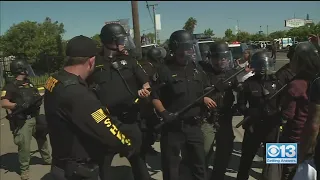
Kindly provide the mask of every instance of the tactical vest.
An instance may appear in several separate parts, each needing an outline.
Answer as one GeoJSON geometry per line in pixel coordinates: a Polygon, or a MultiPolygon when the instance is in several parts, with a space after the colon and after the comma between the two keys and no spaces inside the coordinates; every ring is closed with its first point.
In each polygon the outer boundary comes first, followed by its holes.
{"type": "MultiPolygon", "coordinates": [[[[211,97],[217,104],[217,110],[229,110],[233,104],[234,100],[233,90],[234,84],[234,80],[230,80],[229,82],[223,84],[223,89],[225,89],[225,91],[223,92],[216,92],[218,91],[213,92],[212,97],[211,97]]],[[[211,74],[213,73],[208,73],[209,75],[210,83],[214,85],[218,83],[218,82],[222,82],[226,79],[230,77],[233,74],[231,73],[221,73],[217,75],[211,74]]]]}
{"type": "Polygon", "coordinates": [[[19,104],[27,103],[30,104],[31,107],[27,110],[22,113],[17,115],[18,118],[21,119],[28,119],[31,117],[29,116],[34,117],[39,113],[39,109],[41,105],[42,102],[40,101],[35,103],[36,100],[41,96],[38,91],[29,80],[25,81],[20,81],[16,80],[12,82],[15,86],[17,88],[17,92],[19,92],[13,97],[12,102],[19,104]]]}

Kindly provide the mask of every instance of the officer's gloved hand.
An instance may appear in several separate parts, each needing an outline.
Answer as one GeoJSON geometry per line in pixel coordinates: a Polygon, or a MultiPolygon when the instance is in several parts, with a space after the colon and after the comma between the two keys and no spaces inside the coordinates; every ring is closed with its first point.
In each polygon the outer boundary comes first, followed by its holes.
{"type": "Polygon", "coordinates": [[[169,122],[173,121],[177,118],[178,114],[176,113],[172,113],[166,110],[163,111],[159,113],[161,117],[162,117],[165,122],[169,122]]]}
{"type": "Polygon", "coordinates": [[[126,148],[122,149],[124,150],[120,152],[121,155],[126,157],[130,156],[135,153],[140,151],[140,148],[142,144],[142,135],[141,131],[139,127],[136,123],[132,124],[121,124],[120,129],[120,130],[126,137],[126,138],[130,139],[130,141],[131,145],[126,148]]]}

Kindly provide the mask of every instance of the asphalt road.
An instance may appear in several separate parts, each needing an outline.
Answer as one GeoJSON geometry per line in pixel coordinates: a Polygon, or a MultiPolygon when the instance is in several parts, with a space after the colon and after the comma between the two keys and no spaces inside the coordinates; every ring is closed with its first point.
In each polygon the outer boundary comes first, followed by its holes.
{"type": "MultiPolygon", "coordinates": [[[[1,165],[0,170],[0,180],[19,180],[20,178],[17,173],[19,168],[18,166],[17,151],[17,146],[13,142],[13,138],[12,134],[9,129],[9,123],[6,119],[0,120],[0,130],[1,135],[0,158],[1,165]]],[[[234,147],[232,159],[227,170],[226,176],[225,180],[234,180],[236,176],[237,171],[241,154],[241,144],[243,136],[243,128],[234,129],[235,138],[234,143],[234,147]]],[[[48,173],[50,169],[50,165],[44,165],[37,150],[37,146],[34,138],[31,145],[32,154],[31,152],[32,158],[30,164],[31,164],[30,175],[30,180],[39,180],[43,177],[48,173]]],[[[113,160],[112,165],[114,168],[113,175],[111,173],[112,179],[123,180],[132,180],[132,174],[130,169],[130,165],[127,160],[116,155],[113,160]]],[[[162,178],[161,165],[160,160],[160,156],[150,156],[146,158],[149,169],[149,171],[153,178],[157,180],[161,180],[162,178]]],[[[263,164],[261,156],[256,155],[250,174],[250,180],[255,180],[260,179],[259,177],[262,171],[263,164]]],[[[289,61],[286,58],[285,53],[278,53],[276,69],[278,69],[289,61]]],[[[235,116],[233,119],[233,124],[234,126],[243,118],[240,116],[235,116]]],[[[160,150],[158,141],[154,146],[157,151],[161,151],[160,150]]],[[[5,116],[5,112],[2,108],[0,112],[0,117],[5,116]]]]}

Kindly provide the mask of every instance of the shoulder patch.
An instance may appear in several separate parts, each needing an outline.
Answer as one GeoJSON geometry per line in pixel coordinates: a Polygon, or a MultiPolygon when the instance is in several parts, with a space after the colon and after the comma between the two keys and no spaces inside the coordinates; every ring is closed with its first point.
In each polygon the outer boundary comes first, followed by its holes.
{"type": "Polygon", "coordinates": [[[45,89],[46,89],[50,92],[52,92],[53,89],[58,81],[58,80],[54,78],[51,76],[50,76],[46,82],[45,87],[44,85],[45,89]]]}
{"type": "Polygon", "coordinates": [[[6,95],[6,91],[2,91],[1,93],[1,97],[4,97],[6,95]]]}
{"type": "Polygon", "coordinates": [[[96,112],[91,113],[92,118],[98,123],[99,123],[105,119],[107,118],[107,116],[101,108],[95,111],[96,112]]]}

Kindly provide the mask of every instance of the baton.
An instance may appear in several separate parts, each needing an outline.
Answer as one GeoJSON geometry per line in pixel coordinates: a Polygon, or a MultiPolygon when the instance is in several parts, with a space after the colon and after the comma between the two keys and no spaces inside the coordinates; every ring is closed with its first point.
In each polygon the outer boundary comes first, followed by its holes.
{"type": "MultiPolygon", "coordinates": [[[[288,83],[284,85],[280,88],[280,89],[271,96],[266,99],[266,103],[267,102],[271,100],[275,97],[287,87],[289,83],[288,83]]],[[[250,118],[250,116],[247,116],[247,117],[240,121],[235,127],[238,128],[247,122],[250,118]]]]}
{"type": "MultiPolygon", "coordinates": [[[[188,110],[193,106],[199,101],[210,94],[215,90],[218,89],[219,91],[219,88],[216,88],[214,85],[210,88],[211,89],[199,97],[194,101],[178,111],[174,113],[176,116],[180,116],[180,115],[188,110]]],[[[245,68],[242,68],[235,73],[223,81],[219,80],[216,84],[218,85],[219,83],[224,84],[226,83],[244,71],[245,71],[245,68]]],[[[161,123],[156,126],[155,125],[155,129],[160,129],[165,123],[169,123],[166,121],[162,121],[161,123]]]]}

